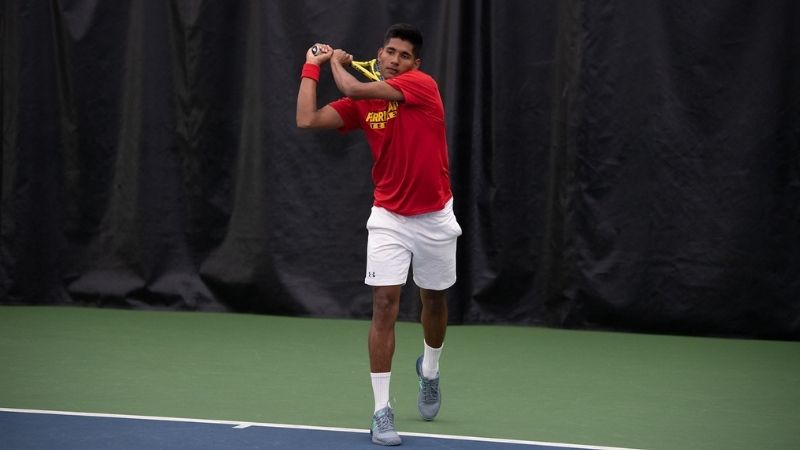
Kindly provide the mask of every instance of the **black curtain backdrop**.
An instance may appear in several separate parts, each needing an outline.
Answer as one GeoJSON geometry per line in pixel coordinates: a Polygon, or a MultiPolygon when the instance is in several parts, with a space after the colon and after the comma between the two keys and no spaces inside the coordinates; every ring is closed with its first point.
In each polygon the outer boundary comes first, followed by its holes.
{"type": "MultiPolygon", "coordinates": [[[[462,1],[210,1],[6,0],[2,5],[2,247],[0,257],[0,293],[3,304],[56,304],[362,318],[371,316],[371,291],[363,284],[367,219],[371,203],[370,154],[361,133],[309,132],[295,128],[295,102],[305,50],[317,40],[339,46],[364,59],[374,57],[387,25],[397,22],[417,23],[426,36],[423,69],[438,79],[446,108],[455,209],[465,233],[459,243],[459,280],[450,293],[451,323],[498,323],[681,334],[800,339],[800,7],[795,0],[755,1],[468,0],[462,1]]],[[[402,320],[415,320],[420,312],[416,289],[409,282],[401,306],[402,320]]],[[[321,104],[339,96],[326,67],[318,93],[321,104]]]]}

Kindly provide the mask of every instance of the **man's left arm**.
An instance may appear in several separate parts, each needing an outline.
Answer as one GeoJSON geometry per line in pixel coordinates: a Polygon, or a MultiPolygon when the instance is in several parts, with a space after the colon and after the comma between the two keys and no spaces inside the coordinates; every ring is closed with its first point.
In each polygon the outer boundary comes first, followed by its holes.
{"type": "Polygon", "coordinates": [[[333,77],[338,89],[344,95],[352,99],[383,99],[393,101],[404,101],[404,95],[400,90],[396,89],[384,81],[380,81],[362,82],[355,78],[347,69],[350,65],[353,59],[351,55],[340,49],[336,49],[330,61],[333,77]]]}

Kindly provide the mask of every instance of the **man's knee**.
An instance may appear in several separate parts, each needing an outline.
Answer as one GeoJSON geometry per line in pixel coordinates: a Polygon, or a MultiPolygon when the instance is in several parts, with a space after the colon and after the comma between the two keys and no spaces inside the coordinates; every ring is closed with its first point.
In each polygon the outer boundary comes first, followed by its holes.
{"type": "Polygon", "coordinates": [[[396,315],[397,311],[399,310],[400,292],[400,286],[382,286],[373,288],[373,315],[388,316],[396,315]]]}
{"type": "Polygon", "coordinates": [[[446,290],[436,290],[420,289],[420,296],[424,307],[428,308],[435,309],[443,308],[447,306],[447,299],[446,290]]]}

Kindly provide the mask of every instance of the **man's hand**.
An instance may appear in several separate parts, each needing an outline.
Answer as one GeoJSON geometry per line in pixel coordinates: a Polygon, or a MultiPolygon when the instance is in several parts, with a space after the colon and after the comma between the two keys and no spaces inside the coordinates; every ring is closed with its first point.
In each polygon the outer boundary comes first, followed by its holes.
{"type": "Polygon", "coordinates": [[[306,57],[306,63],[315,64],[319,66],[326,62],[330,60],[334,52],[332,47],[326,44],[319,43],[315,44],[318,50],[316,56],[312,51],[313,46],[307,50],[306,57]]]}
{"type": "Polygon", "coordinates": [[[353,60],[353,56],[341,49],[337,49],[333,51],[332,61],[337,63],[345,67],[349,67],[353,60]]]}

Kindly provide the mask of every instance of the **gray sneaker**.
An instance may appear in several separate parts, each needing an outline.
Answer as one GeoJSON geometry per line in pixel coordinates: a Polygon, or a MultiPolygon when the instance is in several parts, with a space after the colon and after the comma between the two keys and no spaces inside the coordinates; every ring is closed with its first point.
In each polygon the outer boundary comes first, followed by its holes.
{"type": "Polygon", "coordinates": [[[376,444],[388,446],[401,445],[401,439],[395,429],[393,412],[390,406],[388,406],[374,413],[371,424],[370,431],[372,442],[376,444]]]}
{"type": "Polygon", "coordinates": [[[428,379],[423,376],[421,367],[424,356],[420,356],[416,362],[416,371],[419,378],[419,384],[420,388],[418,396],[418,408],[421,415],[424,420],[429,421],[433,420],[438,413],[441,405],[441,393],[439,387],[439,375],[434,379],[428,379]]]}

